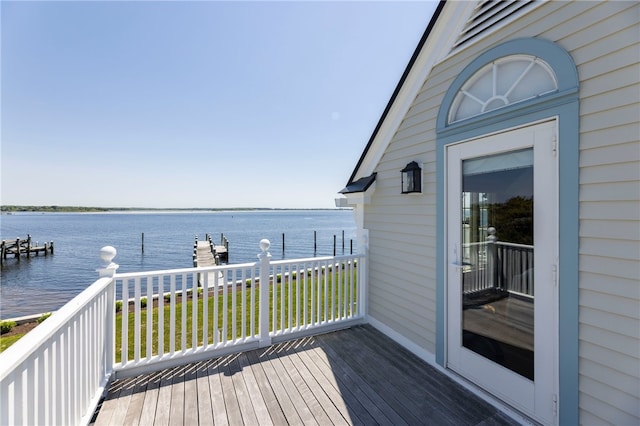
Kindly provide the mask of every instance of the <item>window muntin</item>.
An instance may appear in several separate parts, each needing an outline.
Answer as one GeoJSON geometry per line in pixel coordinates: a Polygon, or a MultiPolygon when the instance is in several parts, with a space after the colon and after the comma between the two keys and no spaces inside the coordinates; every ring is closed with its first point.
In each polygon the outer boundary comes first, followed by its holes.
{"type": "Polygon", "coordinates": [[[467,80],[456,95],[451,107],[448,120],[449,124],[459,121],[558,90],[558,83],[554,73],[546,62],[534,56],[526,55],[511,55],[492,62],[482,68],[467,80]]]}

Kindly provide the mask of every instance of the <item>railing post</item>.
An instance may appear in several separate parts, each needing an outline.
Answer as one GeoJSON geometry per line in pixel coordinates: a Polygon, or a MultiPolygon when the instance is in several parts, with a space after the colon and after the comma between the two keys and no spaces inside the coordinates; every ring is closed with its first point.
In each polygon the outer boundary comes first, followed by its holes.
{"type": "Polygon", "coordinates": [[[368,260],[369,238],[369,229],[362,229],[360,241],[363,243],[358,245],[361,255],[357,269],[358,279],[358,298],[357,303],[358,311],[358,315],[363,318],[367,317],[368,279],[368,260]]]}
{"type": "Polygon", "coordinates": [[[488,234],[487,239],[487,264],[488,276],[489,282],[494,289],[498,288],[498,270],[497,247],[496,242],[497,240],[495,227],[489,227],[487,230],[488,234]]]}
{"type": "Polygon", "coordinates": [[[260,293],[259,302],[259,336],[260,341],[259,346],[264,347],[269,346],[271,342],[269,322],[270,316],[269,306],[270,274],[270,264],[271,254],[269,253],[270,243],[269,239],[262,239],[260,242],[260,247],[262,251],[258,256],[260,262],[259,283],[259,289],[260,293]]]}
{"type": "Polygon", "coordinates": [[[101,278],[111,278],[111,282],[107,292],[105,338],[106,342],[104,355],[105,365],[104,375],[110,375],[115,364],[115,337],[116,332],[115,309],[115,300],[116,296],[114,275],[119,267],[116,263],[112,262],[117,253],[116,249],[111,246],[105,246],[100,251],[100,255],[102,262],[102,267],[96,270],[101,278]]]}

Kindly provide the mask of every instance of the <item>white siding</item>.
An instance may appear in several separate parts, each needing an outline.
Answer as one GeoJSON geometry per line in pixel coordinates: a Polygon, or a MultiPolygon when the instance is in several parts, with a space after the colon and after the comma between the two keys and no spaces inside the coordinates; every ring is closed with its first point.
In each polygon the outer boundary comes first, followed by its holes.
{"type": "Polygon", "coordinates": [[[494,45],[520,37],[538,37],[554,41],[567,50],[576,61],[580,82],[580,235],[579,272],[580,357],[579,361],[580,421],[584,424],[640,424],[640,54],[640,2],[550,2],[454,54],[435,67],[376,168],[377,174],[376,193],[365,211],[365,227],[370,229],[370,314],[427,351],[435,352],[435,254],[435,189],[435,121],[442,98],[453,79],[473,58],[494,45]],[[400,195],[400,170],[412,160],[424,163],[423,195],[400,195]]]}

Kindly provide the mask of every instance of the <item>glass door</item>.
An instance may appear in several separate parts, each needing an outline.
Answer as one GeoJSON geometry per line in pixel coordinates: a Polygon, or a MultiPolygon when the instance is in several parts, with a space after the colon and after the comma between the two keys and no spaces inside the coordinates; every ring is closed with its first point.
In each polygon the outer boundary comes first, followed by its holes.
{"type": "Polygon", "coordinates": [[[553,418],[555,363],[555,275],[557,236],[555,159],[553,149],[554,122],[515,130],[447,147],[447,225],[449,257],[448,278],[448,366],[535,419],[549,423],[553,418]]]}

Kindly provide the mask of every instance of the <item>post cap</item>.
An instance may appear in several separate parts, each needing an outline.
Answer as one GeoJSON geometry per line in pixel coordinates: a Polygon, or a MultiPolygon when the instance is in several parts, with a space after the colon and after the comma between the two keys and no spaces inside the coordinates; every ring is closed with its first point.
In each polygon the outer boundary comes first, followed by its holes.
{"type": "Polygon", "coordinates": [[[100,257],[103,262],[104,266],[108,266],[116,256],[117,252],[115,248],[112,246],[106,246],[100,249],[100,257]]]}

